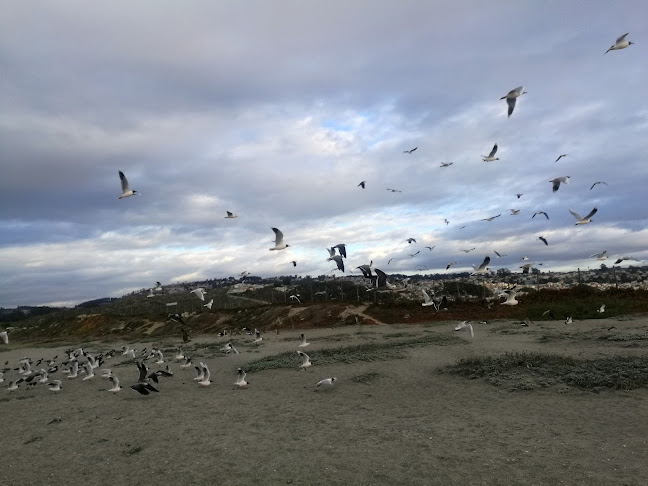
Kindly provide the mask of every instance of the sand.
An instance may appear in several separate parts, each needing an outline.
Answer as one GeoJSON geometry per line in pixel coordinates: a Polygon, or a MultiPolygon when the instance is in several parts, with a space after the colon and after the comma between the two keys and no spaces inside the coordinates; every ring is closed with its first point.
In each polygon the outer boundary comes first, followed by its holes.
{"type": "MultiPolygon", "coordinates": [[[[216,348],[227,340],[207,335],[197,339],[194,362],[202,356],[212,371],[212,386],[202,389],[193,381],[194,369],[182,370],[177,363],[170,364],[176,375],[159,383],[159,393],[144,397],[129,388],[138,375],[134,364],[117,366],[124,358],[115,358],[108,364],[120,378],[125,388],[118,394],[107,393],[108,381],[98,376],[89,381],[63,379],[63,391],[53,394],[44,386],[7,392],[5,388],[16,372],[7,372],[0,393],[2,424],[0,483],[7,486],[93,484],[274,485],[457,485],[474,484],[507,485],[531,484],[644,485],[648,476],[648,390],[606,390],[596,393],[563,386],[524,391],[441,373],[439,369],[466,356],[493,355],[508,351],[542,351],[582,357],[645,354],[647,341],[632,344],[595,339],[613,325],[618,333],[646,332],[648,319],[578,321],[570,326],[556,320],[522,328],[510,321],[475,325],[475,338],[453,331],[454,324],[358,326],[305,331],[311,344],[306,351],[352,344],[415,338],[435,333],[459,336],[468,344],[444,346],[430,345],[408,349],[405,359],[320,366],[315,362],[310,371],[298,371],[299,359],[296,355],[294,369],[267,370],[248,374],[249,388],[235,390],[236,369],[259,357],[297,349],[299,331],[282,331],[279,336],[267,333],[261,346],[243,345],[239,356],[219,356],[216,348]],[[315,390],[315,382],[333,375],[339,379],[332,388],[315,390]]],[[[0,352],[1,363],[8,359],[13,368],[22,356],[51,358],[67,347],[24,348],[15,343],[0,352]]],[[[120,343],[83,343],[89,351],[103,351],[124,344],[120,343]]],[[[135,347],[173,344],[146,342],[135,347]]],[[[240,336],[237,342],[250,341],[250,337],[240,336]]]]}

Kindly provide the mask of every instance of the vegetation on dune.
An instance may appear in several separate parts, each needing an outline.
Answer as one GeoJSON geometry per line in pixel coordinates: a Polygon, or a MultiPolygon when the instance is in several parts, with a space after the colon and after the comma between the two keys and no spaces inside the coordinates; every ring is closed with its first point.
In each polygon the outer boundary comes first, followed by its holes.
{"type": "Polygon", "coordinates": [[[588,390],[615,389],[629,390],[648,386],[648,355],[640,356],[615,356],[590,359],[581,359],[547,353],[508,353],[498,356],[485,356],[465,358],[452,365],[443,368],[441,372],[462,376],[471,379],[484,378],[490,383],[498,386],[507,385],[515,389],[532,389],[562,384],[588,390]]]}

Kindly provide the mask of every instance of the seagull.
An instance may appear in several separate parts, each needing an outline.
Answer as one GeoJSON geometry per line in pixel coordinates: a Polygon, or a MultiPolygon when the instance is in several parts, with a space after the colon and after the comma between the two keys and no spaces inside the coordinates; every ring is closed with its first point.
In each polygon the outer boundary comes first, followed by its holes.
{"type": "Polygon", "coordinates": [[[254,335],[255,333],[255,338],[253,342],[253,343],[258,344],[264,339],[261,336],[261,332],[256,329],[255,328],[254,335]]]}
{"type": "Polygon", "coordinates": [[[157,280],[156,285],[153,289],[155,291],[162,291],[163,289],[162,284],[158,281],[157,280]]]}
{"type": "Polygon", "coordinates": [[[0,339],[6,344],[10,343],[9,342],[8,336],[8,332],[6,331],[2,331],[4,332],[0,332],[0,339]]]}
{"type": "Polygon", "coordinates": [[[551,309],[547,309],[549,310],[544,311],[542,315],[544,316],[548,315],[552,318],[555,318],[555,315],[551,309]]]}
{"type": "Polygon", "coordinates": [[[113,386],[107,391],[112,392],[114,393],[118,392],[122,389],[121,388],[119,384],[119,379],[114,375],[110,375],[109,378],[113,386]]]}
{"type": "Polygon", "coordinates": [[[195,294],[197,298],[198,298],[202,301],[204,301],[204,298],[205,292],[204,288],[198,288],[191,291],[189,292],[195,294]]]}
{"type": "Polygon", "coordinates": [[[501,213],[497,215],[492,217],[485,218],[481,219],[484,221],[488,221],[489,222],[501,216],[501,213]]]}
{"type": "Polygon", "coordinates": [[[435,303],[424,289],[421,290],[421,291],[423,295],[424,301],[421,305],[424,306],[433,306],[435,303]]]}
{"type": "Polygon", "coordinates": [[[293,267],[296,267],[297,265],[297,263],[298,262],[294,261],[289,262],[293,264],[293,267]]]}
{"type": "Polygon", "coordinates": [[[515,107],[517,98],[528,92],[524,91],[524,86],[520,86],[508,92],[505,96],[500,98],[500,100],[505,99],[508,105],[508,118],[512,115],[515,107]]]}
{"type": "Polygon", "coordinates": [[[521,193],[517,193],[516,196],[518,199],[525,194],[521,193]]]}
{"type": "Polygon", "coordinates": [[[53,392],[57,392],[61,390],[61,383],[63,383],[59,380],[54,380],[47,384],[50,388],[48,389],[53,392]]]}
{"type": "Polygon", "coordinates": [[[606,54],[611,50],[618,50],[623,49],[635,43],[628,41],[624,40],[628,34],[629,33],[627,33],[617,38],[617,39],[614,45],[609,48],[604,54],[606,54]]]}
{"type": "Polygon", "coordinates": [[[408,255],[412,258],[416,256],[420,253],[420,250],[418,250],[418,251],[412,254],[410,254],[408,255]]]}
{"type": "Polygon", "coordinates": [[[201,362],[200,365],[202,369],[203,373],[203,377],[202,378],[198,383],[200,386],[205,387],[210,385],[211,384],[210,377],[210,372],[206,364],[205,364],[201,362]]]}
{"type": "Polygon", "coordinates": [[[453,162],[448,163],[444,162],[442,162],[440,166],[441,167],[448,167],[454,164],[453,163],[453,162]]]}
{"type": "Polygon", "coordinates": [[[356,186],[358,187],[362,187],[360,188],[365,189],[366,181],[362,181],[356,186]]]}
{"type": "Polygon", "coordinates": [[[603,252],[590,255],[590,258],[595,257],[598,259],[596,260],[604,260],[608,258],[606,254],[608,250],[604,250],[603,252]]]}
{"type": "Polygon", "coordinates": [[[299,299],[298,295],[290,295],[290,297],[289,297],[291,301],[295,301],[301,304],[301,300],[299,299]]]}
{"type": "Polygon", "coordinates": [[[415,147],[415,148],[408,150],[404,150],[403,153],[406,153],[411,154],[415,151],[416,151],[418,147],[415,147]]]}
{"type": "Polygon", "coordinates": [[[640,261],[635,258],[631,257],[621,257],[615,261],[614,265],[617,265],[623,262],[624,261],[640,261]]]}
{"type": "Polygon", "coordinates": [[[93,368],[89,361],[84,364],[84,369],[86,373],[86,376],[81,380],[84,381],[91,379],[95,376],[93,368]]]}
{"type": "Polygon", "coordinates": [[[458,323],[454,330],[457,331],[461,331],[459,330],[465,329],[470,333],[471,337],[475,338],[474,337],[474,333],[473,326],[465,321],[458,323]]]}
{"type": "Polygon", "coordinates": [[[605,312],[605,304],[603,304],[597,311],[597,313],[601,313],[601,314],[605,312]]]}
{"type": "Polygon", "coordinates": [[[192,361],[190,357],[186,356],[185,357],[185,362],[181,365],[179,366],[182,368],[188,368],[192,366],[192,361]]]}
{"type": "Polygon", "coordinates": [[[552,187],[554,192],[558,191],[559,188],[561,183],[568,184],[569,182],[570,176],[564,176],[562,177],[555,178],[549,181],[554,185],[552,187]]]}
{"type": "Polygon", "coordinates": [[[329,261],[335,261],[337,266],[337,269],[342,271],[342,272],[346,271],[344,269],[344,264],[343,259],[341,255],[336,255],[331,257],[330,257],[326,260],[329,261]]]}
{"type": "Polygon", "coordinates": [[[212,298],[207,304],[204,304],[204,307],[206,307],[210,310],[211,310],[213,303],[214,302],[212,298]]]}
{"type": "Polygon", "coordinates": [[[334,382],[338,379],[334,377],[330,378],[327,378],[319,381],[316,385],[316,387],[325,386],[327,386],[328,387],[333,385],[333,381],[334,382]]]}
{"type": "Polygon", "coordinates": [[[512,212],[511,213],[510,215],[517,215],[519,214],[521,210],[519,209],[510,209],[508,210],[512,212]]]}
{"type": "Polygon", "coordinates": [[[548,221],[549,219],[549,217],[547,213],[543,211],[538,211],[534,213],[531,219],[533,219],[536,215],[541,214],[545,216],[548,221]]]}
{"type": "Polygon", "coordinates": [[[542,241],[544,244],[548,246],[548,243],[544,236],[539,236],[538,239],[542,241]]]}
{"type": "Polygon", "coordinates": [[[361,270],[362,273],[365,278],[371,278],[372,276],[371,269],[373,262],[372,260],[369,265],[365,264],[364,264],[357,267],[356,268],[361,270]]]}
{"type": "Polygon", "coordinates": [[[462,251],[467,254],[468,253],[471,251],[475,250],[476,248],[474,247],[470,249],[463,249],[459,250],[462,251]]]}
{"type": "Polygon", "coordinates": [[[389,289],[393,288],[391,284],[387,281],[387,275],[381,270],[376,268],[375,271],[376,275],[375,280],[376,288],[385,288],[389,289]]]}
{"type": "Polygon", "coordinates": [[[500,258],[502,257],[509,256],[505,254],[501,254],[496,251],[494,251],[494,252],[496,256],[496,258],[500,258]]]}
{"type": "Polygon", "coordinates": [[[435,247],[436,246],[429,247],[431,246],[426,246],[423,248],[429,249],[431,252],[435,247]]]}
{"type": "Polygon", "coordinates": [[[595,206],[587,216],[583,217],[579,214],[574,212],[573,210],[569,209],[570,213],[576,218],[577,222],[575,225],[587,224],[591,222],[591,218],[598,210],[595,206]]]}
{"type": "Polygon", "coordinates": [[[519,267],[522,268],[522,273],[524,274],[528,274],[530,270],[534,265],[533,263],[528,263],[530,264],[526,264],[519,267]]]}
{"type": "Polygon", "coordinates": [[[304,370],[312,365],[309,356],[305,353],[301,351],[297,351],[297,353],[302,359],[302,363],[299,368],[305,369],[304,370]]]}
{"type": "Polygon", "coordinates": [[[149,288],[149,292],[147,296],[146,297],[148,298],[155,297],[154,290],[152,287],[150,290],[149,288]]]}
{"type": "Polygon", "coordinates": [[[527,316],[524,321],[520,322],[520,326],[523,327],[529,327],[532,323],[532,322],[527,316]]]}
{"type": "Polygon", "coordinates": [[[558,158],[554,161],[557,162],[562,158],[567,156],[569,154],[560,154],[558,158]]]}
{"type": "Polygon", "coordinates": [[[340,255],[344,258],[348,257],[347,256],[346,251],[346,244],[338,244],[332,247],[333,249],[336,248],[338,249],[340,255]]]}
{"type": "Polygon", "coordinates": [[[490,257],[486,256],[483,261],[480,265],[477,270],[472,273],[471,276],[485,273],[488,269],[487,266],[490,262],[490,257]]]}
{"type": "Polygon", "coordinates": [[[134,190],[130,190],[128,181],[124,174],[121,170],[118,170],[121,183],[122,193],[122,194],[118,199],[129,197],[135,194],[140,194],[139,192],[134,190]]]}
{"type": "Polygon", "coordinates": [[[447,270],[452,266],[457,263],[459,262],[454,261],[449,263],[446,266],[446,270],[447,270]]]}
{"type": "Polygon", "coordinates": [[[279,229],[275,228],[271,228],[274,232],[276,236],[275,239],[275,245],[274,247],[269,249],[270,250],[282,250],[290,246],[290,245],[285,244],[283,241],[284,236],[283,234],[279,229]]]}
{"type": "Polygon", "coordinates": [[[226,214],[225,219],[231,219],[239,217],[235,214],[229,211],[226,211],[227,215],[226,214]]]}
{"type": "Polygon", "coordinates": [[[9,392],[17,390],[19,387],[19,383],[23,382],[24,381],[22,378],[14,381],[10,381],[9,385],[7,389],[9,392]]]}
{"type": "Polygon", "coordinates": [[[606,182],[602,181],[598,181],[594,183],[593,183],[591,187],[590,188],[591,191],[595,186],[599,184],[603,184],[608,185],[606,182]]]}
{"type": "Polygon", "coordinates": [[[508,290],[503,292],[507,294],[507,300],[501,303],[501,305],[510,305],[510,306],[519,304],[518,303],[518,302],[515,298],[517,291],[513,290],[508,290]]]}
{"type": "Polygon", "coordinates": [[[491,162],[497,160],[499,160],[499,158],[494,157],[498,149],[498,146],[496,142],[488,156],[482,156],[484,162],[491,162]]]}
{"type": "Polygon", "coordinates": [[[573,322],[573,320],[571,316],[567,316],[565,320],[565,324],[572,324],[573,322]]]}
{"type": "Polygon", "coordinates": [[[444,221],[446,225],[448,225],[450,221],[444,218],[444,220],[442,221],[444,221]]]}
{"type": "Polygon", "coordinates": [[[68,379],[72,379],[77,378],[78,374],[78,362],[76,361],[74,361],[70,370],[70,372],[67,377],[68,379]]]}
{"type": "Polygon", "coordinates": [[[243,369],[239,367],[237,371],[238,373],[236,382],[233,384],[239,387],[244,387],[248,385],[250,383],[245,380],[246,374],[246,373],[243,369]]]}
{"type": "Polygon", "coordinates": [[[405,240],[408,244],[415,243],[416,243],[416,239],[412,238],[409,238],[405,240]]]}
{"type": "Polygon", "coordinates": [[[401,192],[403,191],[395,189],[389,188],[385,189],[392,192],[392,193],[401,192]]]}

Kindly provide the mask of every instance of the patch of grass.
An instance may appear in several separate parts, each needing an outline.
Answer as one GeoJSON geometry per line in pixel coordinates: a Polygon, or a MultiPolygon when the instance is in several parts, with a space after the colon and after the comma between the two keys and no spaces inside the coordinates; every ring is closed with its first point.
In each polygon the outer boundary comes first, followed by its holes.
{"type": "Polygon", "coordinates": [[[509,385],[517,389],[530,389],[561,384],[565,384],[592,391],[604,389],[618,389],[629,390],[648,386],[648,356],[632,356],[628,357],[616,356],[592,359],[579,359],[548,353],[509,353],[494,357],[489,356],[465,358],[452,365],[443,368],[442,372],[463,376],[470,379],[483,378],[495,385],[509,385]]]}
{"type": "Polygon", "coordinates": [[[369,372],[354,376],[350,380],[357,383],[368,384],[384,376],[380,373],[376,372],[369,372]]]}
{"type": "MultiPolygon", "coordinates": [[[[431,334],[422,337],[398,342],[380,343],[372,343],[326,349],[307,353],[314,365],[320,366],[341,363],[368,362],[395,359],[403,359],[406,355],[404,351],[408,348],[430,345],[438,345],[443,346],[447,345],[466,344],[466,341],[457,337],[437,334],[431,334]]],[[[269,356],[250,362],[245,369],[249,372],[255,372],[269,369],[290,368],[298,368],[301,359],[296,352],[290,351],[279,354],[269,356]]]]}

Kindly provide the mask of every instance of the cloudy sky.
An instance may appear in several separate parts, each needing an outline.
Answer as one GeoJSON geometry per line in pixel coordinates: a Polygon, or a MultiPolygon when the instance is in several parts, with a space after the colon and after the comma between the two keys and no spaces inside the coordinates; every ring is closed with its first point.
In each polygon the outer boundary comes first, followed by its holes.
{"type": "Polygon", "coordinates": [[[451,260],[463,271],[496,250],[509,256],[491,262],[491,268],[518,269],[522,255],[543,264],[542,270],[598,267],[600,263],[588,255],[599,252],[648,260],[648,6],[647,2],[426,1],[191,1],[21,2],[0,0],[0,305],[69,305],[97,297],[116,296],[155,284],[234,276],[245,270],[259,276],[327,274],[332,270],[325,247],[346,242],[349,268],[372,261],[388,273],[443,272],[451,260]],[[503,95],[521,84],[526,90],[509,119],[503,95]],[[120,168],[141,196],[118,200],[120,168]],[[595,205],[599,209],[590,225],[575,226],[569,208],[586,215],[595,205]],[[269,252],[274,236],[270,227],[281,228],[290,249],[269,252]],[[603,54],[625,31],[636,45],[603,54]],[[553,194],[549,178],[570,176],[572,181],[553,194]],[[499,161],[481,162],[497,141],[499,161]],[[236,212],[238,219],[224,219],[226,210],[236,212]],[[543,209],[551,219],[530,216],[543,209]],[[480,219],[502,214],[490,223],[480,219]],[[558,154],[570,154],[554,164],[558,154]]]}

